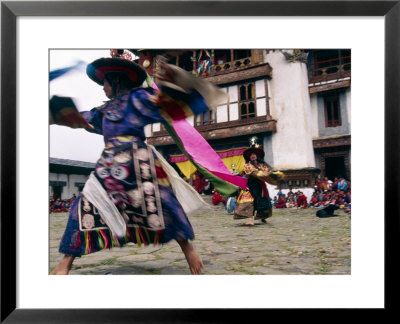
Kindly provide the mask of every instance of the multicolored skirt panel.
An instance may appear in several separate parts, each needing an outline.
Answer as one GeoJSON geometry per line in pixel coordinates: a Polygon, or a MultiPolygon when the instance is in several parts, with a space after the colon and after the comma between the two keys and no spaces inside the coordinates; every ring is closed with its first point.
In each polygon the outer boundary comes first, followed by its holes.
{"type": "Polygon", "coordinates": [[[127,231],[124,238],[118,238],[114,237],[95,206],[82,194],[78,196],[71,208],[66,230],[61,241],[59,252],[68,255],[79,256],[115,246],[121,246],[131,241],[139,245],[158,244],[166,243],[173,239],[178,240],[194,240],[194,233],[191,225],[183,209],[175,196],[169,183],[168,178],[154,152],[141,141],[121,145],[106,147],[96,165],[95,175],[126,222],[127,231]]]}

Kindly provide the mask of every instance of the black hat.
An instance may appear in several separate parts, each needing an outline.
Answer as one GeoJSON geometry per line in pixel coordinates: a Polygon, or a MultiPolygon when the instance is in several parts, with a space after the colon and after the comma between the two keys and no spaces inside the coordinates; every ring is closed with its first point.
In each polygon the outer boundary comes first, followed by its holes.
{"type": "Polygon", "coordinates": [[[255,136],[253,136],[249,141],[250,143],[250,147],[243,152],[243,155],[246,161],[249,161],[250,159],[251,154],[256,154],[259,159],[263,159],[265,155],[265,153],[262,149],[262,148],[263,147],[258,144],[257,143],[258,138],[255,136]]]}
{"type": "Polygon", "coordinates": [[[145,80],[147,76],[146,71],[139,65],[130,60],[126,54],[121,54],[119,50],[111,50],[111,55],[114,57],[108,58],[101,58],[96,60],[87,66],[86,72],[90,79],[100,85],[104,85],[104,79],[106,74],[110,72],[117,72],[124,73],[128,76],[131,83],[132,88],[140,86],[145,80]]]}

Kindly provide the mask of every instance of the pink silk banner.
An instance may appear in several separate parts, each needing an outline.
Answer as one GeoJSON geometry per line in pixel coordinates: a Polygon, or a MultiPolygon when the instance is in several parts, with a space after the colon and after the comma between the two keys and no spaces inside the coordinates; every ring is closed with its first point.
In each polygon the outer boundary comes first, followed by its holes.
{"type": "Polygon", "coordinates": [[[215,152],[205,139],[194,129],[186,119],[172,120],[172,125],[176,133],[181,140],[187,152],[193,159],[195,161],[210,172],[222,179],[244,189],[247,187],[247,179],[238,176],[232,175],[230,171],[221,159],[219,155],[215,152]]]}

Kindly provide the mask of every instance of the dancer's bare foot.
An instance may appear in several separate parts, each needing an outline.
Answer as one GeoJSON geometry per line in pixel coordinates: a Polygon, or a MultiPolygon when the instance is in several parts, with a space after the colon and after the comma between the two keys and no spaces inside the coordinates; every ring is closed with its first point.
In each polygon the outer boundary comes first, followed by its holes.
{"type": "Polygon", "coordinates": [[[242,224],[244,226],[254,226],[254,223],[252,222],[247,222],[242,224]]]}
{"type": "Polygon", "coordinates": [[[247,219],[249,220],[241,225],[245,226],[254,226],[254,221],[253,217],[251,217],[247,219]]]}
{"type": "Polygon", "coordinates": [[[265,218],[261,219],[262,222],[266,224],[269,224],[265,218]]]}
{"type": "Polygon", "coordinates": [[[69,272],[72,266],[73,260],[74,262],[75,257],[65,255],[63,258],[51,273],[53,275],[68,275],[69,272]]]}
{"type": "Polygon", "coordinates": [[[188,241],[177,241],[181,248],[184,254],[189,265],[190,270],[192,274],[196,274],[196,275],[201,273],[203,267],[203,263],[201,258],[196,249],[195,246],[188,241]]]}

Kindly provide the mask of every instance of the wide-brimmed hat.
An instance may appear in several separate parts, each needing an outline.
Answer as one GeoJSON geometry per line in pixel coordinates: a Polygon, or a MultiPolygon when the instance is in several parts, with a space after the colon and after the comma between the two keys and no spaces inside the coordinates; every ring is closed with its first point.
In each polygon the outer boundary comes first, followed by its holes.
{"type": "Polygon", "coordinates": [[[259,159],[263,159],[265,155],[265,153],[263,150],[261,145],[257,144],[257,142],[258,138],[254,136],[250,140],[250,147],[243,152],[243,155],[246,161],[249,161],[250,159],[251,154],[256,154],[259,159]]]}
{"type": "Polygon", "coordinates": [[[259,159],[263,159],[265,155],[265,152],[263,151],[261,146],[259,147],[251,147],[247,149],[243,152],[243,155],[246,160],[250,160],[250,157],[252,153],[256,154],[259,159]]]}
{"type": "Polygon", "coordinates": [[[106,74],[110,72],[117,72],[124,73],[128,76],[131,83],[132,88],[141,86],[145,80],[147,76],[146,71],[139,65],[125,58],[121,57],[111,57],[109,58],[101,58],[96,60],[87,66],[86,72],[90,79],[100,85],[104,85],[104,79],[106,74]]]}

